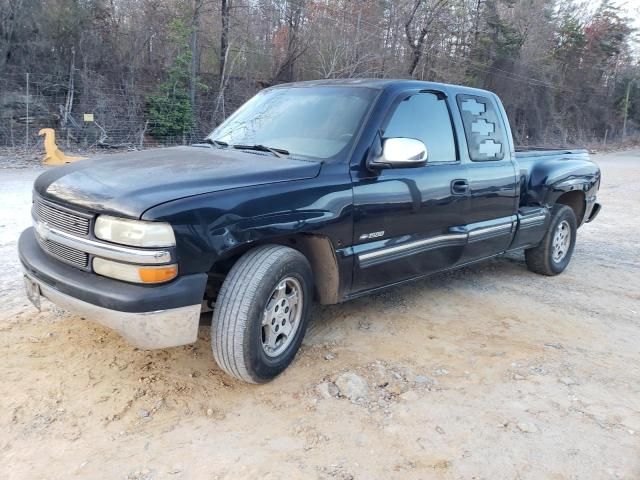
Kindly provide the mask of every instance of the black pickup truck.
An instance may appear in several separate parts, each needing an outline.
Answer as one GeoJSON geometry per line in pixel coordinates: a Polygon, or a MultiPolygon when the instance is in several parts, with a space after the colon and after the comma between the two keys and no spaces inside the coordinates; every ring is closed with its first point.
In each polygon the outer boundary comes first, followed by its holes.
{"type": "Polygon", "coordinates": [[[343,80],[294,83],[261,90],[200,144],[97,158],[45,171],[35,182],[33,198],[33,227],[23,232],[18,243],[28,296],[38,308],[42,297],[113,329],[139,348],[162,348],[196,341],[201,312],[212,311],[211,343],[215,360],[226,373],[248,382],[266,382],[282,372],[293,359],[305,333],[311,301],[332,304],[518,249],[524,249],[527,268],[537,273],[554,276],[568,267],[579,226],[594,219],[601,208],[596,199],[601,173],[584,150],[516,151],[505,112],[498,96],[488,91],[435,83],[391,80],[343,80]]]}

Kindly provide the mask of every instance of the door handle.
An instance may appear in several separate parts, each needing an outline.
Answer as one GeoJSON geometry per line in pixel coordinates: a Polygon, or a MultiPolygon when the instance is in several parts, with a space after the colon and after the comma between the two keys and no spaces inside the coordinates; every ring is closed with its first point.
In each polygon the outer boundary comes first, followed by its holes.
{"type": "Polygon", "coordinates": [[[457,195],[466,195],[469,191],[469,182],[465,179],[456,179],[451,182],[451,190],[452,194],[457,195]]]}

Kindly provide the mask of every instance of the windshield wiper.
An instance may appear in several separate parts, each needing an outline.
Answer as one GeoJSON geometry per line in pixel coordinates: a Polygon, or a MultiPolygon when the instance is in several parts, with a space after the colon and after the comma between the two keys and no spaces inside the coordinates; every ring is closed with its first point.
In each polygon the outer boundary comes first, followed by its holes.
{"type": "Polygon", "coordinates": [[[225,148],[229,146],[229,144],[225,142],[217,140],[212,139],[208,137],[204,139],[204,142],[217,147],[221,148],[225,148]]]}
{"type": "Polygon", "coordinates": [[[241,150],[251,150],[258,151],[267,152],[271,153],[277,157],[281,158],[284,155],[289,155],[289,151],[283,149],[277,148],[273,148],[260,144],[247,145],[237,144],[233,144],[233,148],[241,150]]]}

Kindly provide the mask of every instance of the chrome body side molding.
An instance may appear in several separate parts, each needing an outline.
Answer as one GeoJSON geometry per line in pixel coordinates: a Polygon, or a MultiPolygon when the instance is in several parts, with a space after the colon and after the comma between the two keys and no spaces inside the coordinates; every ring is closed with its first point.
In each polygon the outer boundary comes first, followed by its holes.
{"type": "Polygon", "coordinates": [[[467,240],[467,234],[461,233],[451,233],[414,241],[388,246],[358,255],[358,261],[361,268],[366,268],[374,265],[406,256],[421,253],[432,249],[450,246],[457,246],[466,244],[467,240]]]}
{"type": "Polygon", "coordinates": [[[518,219],[515,215],[488,221],[452,228],[449,233],[441,234],[426,238],[417,239],[405,236],[397,239],[393,244],[389,238],[383,242],[375,242],[367,245],[368,249],[357,254],[358,263],[361,269],[369,267],[408,256],[422,253],[433,249],[457,246],[464,246],[468,244],[491,239],[502,236],[512,236],[518,219]]]}
{"type": "Polygon", "coordinates": [[[547,217],[546,215],[535,215],[537,216],[525,217],[520,218],[519,223],[519,228],[523,229],[530,228],[538,226],[545,224],[547,217]]]}
{"type": "Polygon", "coordinates": [[[511,234],[514,226],[514,220],[509,220],[508,222],[501,224],[490,226],[477,228],[469,230],[469,243],[472,243],[508,234],[511,234]]]}

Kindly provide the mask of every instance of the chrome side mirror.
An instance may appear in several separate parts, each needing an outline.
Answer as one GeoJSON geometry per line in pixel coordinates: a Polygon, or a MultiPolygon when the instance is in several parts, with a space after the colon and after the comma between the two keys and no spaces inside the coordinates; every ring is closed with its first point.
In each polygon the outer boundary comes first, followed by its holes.
{"type": "Polygon", "coordinates": [[[369,160],[368,165],[371,168],[398,168],[417,167],[424,166],[427,162],[427,149],[424,143],[418,139],[408,138],[388,138],[382,140],[381,154],[375,156],[369,160]]]}

